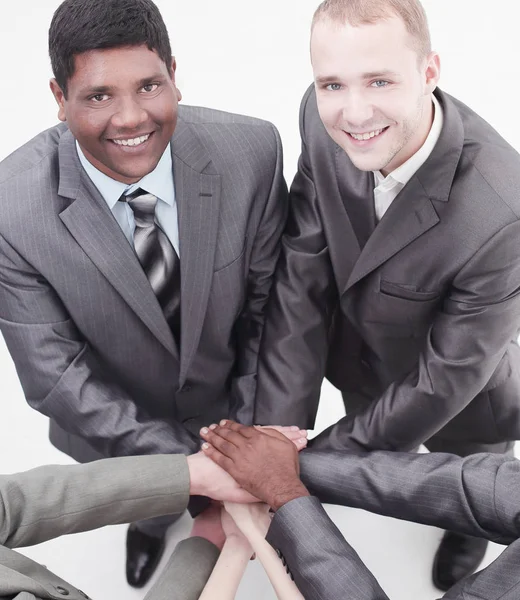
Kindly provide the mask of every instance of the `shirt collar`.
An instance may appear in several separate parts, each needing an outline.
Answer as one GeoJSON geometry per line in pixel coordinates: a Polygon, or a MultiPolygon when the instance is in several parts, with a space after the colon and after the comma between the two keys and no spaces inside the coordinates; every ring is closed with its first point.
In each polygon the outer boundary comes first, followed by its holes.
{"type": "Polygon", "coordinates": [[[390,189],[399,183],[403,188],[408,182],[430,156],[440,136],[444,120],[443,115],[442,108],[436,97],[432,93],[432,99],[434,107],[434,117],[431,129],[424,143],[418,151],[404,163],[399,167],[390,173],[385,178],[380,171],[373,172],[376,188],[382,184],[383,189],[390,189]]]}
{"type": "Polygon", "coordinates": [[[173,168],[170,145],[168,144],[155,169],[136,183],[129,185],[115,180],[103,173],[91,164],[85,156],[77,141],[76,142],[76,147],[79,159],[87,174],[107,203],[108,207],[112,210],[119,199],[123,194],[131,193],[140,188],[154,195],[172,207],[175,199],[174,183],[172,169],[173,168]]]}

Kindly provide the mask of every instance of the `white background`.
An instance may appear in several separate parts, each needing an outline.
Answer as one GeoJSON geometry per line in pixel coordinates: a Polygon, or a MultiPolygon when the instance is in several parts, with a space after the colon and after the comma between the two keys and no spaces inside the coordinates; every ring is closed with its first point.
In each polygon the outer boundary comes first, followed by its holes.
{"type": "MultiPolygon", "coordinates": [[[[299,151],[298,120],[299,100],[312,79],[308,50],[310,18],[318,4],[317,0],[191,0],[156,0],[170,31],[173,50],[178,62],[178,83],[188,104],[203,105],[265,118],[275,123],[281,133],[285,151],[285,172],[288,183],[292,180],[299,151]]],[[[434,46],[441,54],[442,70],[441,87],[473,107],[518,149],[520,145],[520,123],[518,116],[519,71],[517,64],[517,21],[514,17],[515,0],[423,0],[430,22],[434,46]]],[[[56,107],[47,85],[51,75],[47,51],[47,30],[58,0],[0,0],[0,78],[2,129],[0,137],[0,159],[56,121],[56,107]]],[[[379,579],[390,598],[402,600],[431,600],[440,596],[430,582],[431,561],[441,534],[439,530],[387,519],[344,508],[330,506],[330,514],[379,579]]],[[[124,525],[61,539],[26,550],[27,554],[42,562],[97,600],[116,598],[140,599],[145,593],[128,588],[124,578],[124,525]]],[[[73,461],[52,448],[46,437],[47,420],[27,407],[10,358],[0,339],[0,371],[2,414],[0,421],[0,472],[12,472],[51,462],[68,463],[73,461]]],[[[237,597],[242,600],[267,600],[275,597],[258,564],[251,563],[237,597]]],[[[338,419],[343,412],[339,394],[324,384],[317,431],[338,419]]],[[[184,517],[171,536],[169,550],[189,529],[189,517],[184,517]]],[[[495,557],[502,548],[491,546],[486,561],[495,557]]]]}

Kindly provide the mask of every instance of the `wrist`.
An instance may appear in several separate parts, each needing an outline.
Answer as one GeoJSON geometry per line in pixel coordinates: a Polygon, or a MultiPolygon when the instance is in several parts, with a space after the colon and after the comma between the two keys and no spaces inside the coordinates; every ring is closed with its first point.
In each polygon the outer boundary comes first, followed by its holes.
{"type": "Polygon", "coordinates": [[[227,534],[225,544],[232,549],[248,551],[252,548],[246,536],[242,534],[227,534]]]}
{"type": "Polygon", "coordinates": [[[301,497],[310,496],[310,494],[306,487],[300,481],[298,483],[287,487],[280,491],[272,497],[268,503],[272,510],[276,511],[289,502],[301,497]]]}
{"type": "Polygon", "coordinates": [[[189,492],[190,496],[204,496],[204,485],[200,478],[200,470],[199,465],[200,457],[195,454],[185,457],[187,458],[187,462],[189,474],[189,492]]]}

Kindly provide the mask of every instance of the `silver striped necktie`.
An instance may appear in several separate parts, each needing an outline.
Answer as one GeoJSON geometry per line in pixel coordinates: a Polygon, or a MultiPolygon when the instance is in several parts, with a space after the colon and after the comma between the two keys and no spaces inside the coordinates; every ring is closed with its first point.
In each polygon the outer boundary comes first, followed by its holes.
{"type": "Polygon", "coordinates": [[[126,201],[133,211],[135,221],[134,242],[135,251],[143,269],[160,304],[178,344],[180,340],[180,260],[167,236],[158,225],[155,218],[155,211],[158,197],[139,188],[137,191],[121,198],[122,201],[126,201]]]}

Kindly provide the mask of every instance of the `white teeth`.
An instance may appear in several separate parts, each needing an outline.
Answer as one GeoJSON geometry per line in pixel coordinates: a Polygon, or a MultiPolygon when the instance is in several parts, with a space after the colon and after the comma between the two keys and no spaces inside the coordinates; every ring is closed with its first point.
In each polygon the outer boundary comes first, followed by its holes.
{"type": "Polygon", "coordinates": [[[150,134],[149,134],[135,138],[126,140],[113,140],[117,145],[130,146],[137,146],[146,141],[150,136],[150,134]]]}
{"type": "Polygon", "coordinates": [[[367,140],[368,140],[382,133],[385,128],[384,128],[379,129],[374,131],[361,134],[354,133],[350,133],[351,136],[355,139],[360,141],[367,140]]]}

